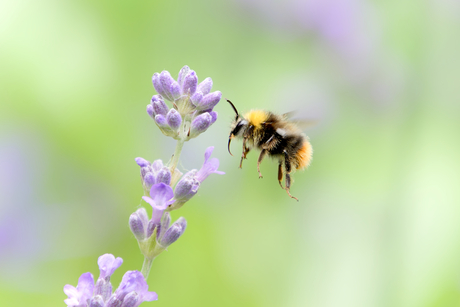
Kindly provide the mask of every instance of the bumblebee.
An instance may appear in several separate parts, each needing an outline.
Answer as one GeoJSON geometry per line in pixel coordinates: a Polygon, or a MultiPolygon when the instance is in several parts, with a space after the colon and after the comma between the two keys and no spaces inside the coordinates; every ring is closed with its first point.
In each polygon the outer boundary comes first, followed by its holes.
{"type": "Polygon", "coordinates": [[[232,138],[243,138],[243,149],[239,168],[242,168],[242,164],[247,155],[252,148],[260,150],[257,166],[259,178],[263,178],[259,167],[263,159],[267,155],[278,160],[278,180],[281,188],[285,190],[290,197],[298,201],[298,199],[290,194],[291,180],[291,172],[307,168],[311,162],[312,156],[312,147],[307,136],[303,134],[301,130],[295,122],[289,120],[289,114],[278,115],[268,111],[262,110],[252,110],[241,117],[236,108],[230,100],[227,100],[230,104],[236,114],[235,118],[232,123],[228,143],[228,150],[231,155],[230,146],[232,138]],[[283,174],[285,178],[285,188],[282,183],[283,174]]]}

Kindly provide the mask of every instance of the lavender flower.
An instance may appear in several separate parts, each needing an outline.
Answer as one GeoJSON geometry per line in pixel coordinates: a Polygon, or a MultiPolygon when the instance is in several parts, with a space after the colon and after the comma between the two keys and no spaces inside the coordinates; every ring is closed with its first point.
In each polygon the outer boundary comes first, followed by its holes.
{"type": "Polygon", "coordinates": [[[171,181],[171,174],[168,168],[164,166],[162,160],[156,160],[152,163],[140,157],[135,159],[136,163],[142,168],[140,170],[142,183],[146,194],[149,194],[151,189],[154,184],[162,182],[169,185],[171,181]]]}
{"type": "Polygon", "coordinates": [[[158,300],[157,293],[148,291],[148,286],[142,274],[137,271],[129,271],[125,273],[121,283],[115,293],[112,293],[112,288],[109,280],[114,271],[122,264],[122,258],[116,258],[110,254],[106,254],[99,257],[98,262],[100,270],[100,276],[95,287],[93,277],[91,273],[83,273],[79,279],[77,288],[70,285],[64,286],[64,291],[68,298],[64,300],[68,307],[134,307],[139,306],[142,302],[147,301],[158,300]],[[104,290],[100,287],[106,282],[104,290]]]}
{"type": "Polygon", "coordinates": [[[93,275],[89,272],[81,275],[78,281],[78,284],[76,288],[70,285],[64,285],[64,293],[69,297],[64,300],[68,307],[74,307],[87,306],[89,300],[92,296],[94,287],[94,282],[93,275]]]}
{"type": "Polygon", "coordinates": [[[158,295],[154,292],[148,292],[148,286],[142,274],[138,271],[127,271],[124,275],[120,284],[118,288],[112,296],[115,297],[120,301],[124,301],[125,299],[129,299],[126,301],[131,301],[133,293],[137,293],[136,304],[132,306],[137,306],[146,301],[152,301],[158,299],[158,295]]]}
{"type": "Polygon", "coordinates": [[[221,171],[217,171],[217,170],[219,166],[219,159],[215,158],[210,159],[210,157],[214,148],[213,146],[206,148],[205,155],[205,160],[201,168],[197,173],[196,175],[196,179],[201,183],[202,182],[212,173],[220,174],[221,175],[225,174],[225,173],[221,171]]]}
{"type": "Polygon", "coordinates": [[[172,188],[164,183],[159,183],[152,186],[150,193],[150,197],[146,196],[141,197],[148,203],[152,206],[152,216],[151,220],[154,224],[159,225],[163,212],[168,206],[174,202],[172,199],[174,195],[172,188]]]}
{"type": "Polygon", "coordinates": [[[210,92],[213,84],[212,79],[208,77],[198,84],[198,77],[195,72],[185,65],[179,72],[177,82],[173,79],[168,71],[163,71],[160,73],[155,73],[152,78],[152,82],[155,89],[159,95],[154,95],[151,100],[151,104],[147,108],[147,112],[153,119],[162,132],[164,134],[178,140],[186,141],[197,136],[205,131],[214,123],[217,118],[217,113],[212,113],[214,108],[220,100],[222,95],[220,91],[210,92]],[[163,99],[169,100],[172,104],[173,108],[169,109],[163,99]]]}
{"type": "Polygon", "coordinates": [[[199,171],[195,169],[190,171],[183,176],[179,181],[176,186],[174,192],[174,203],[167,209],[170,211],[175,210],[181,207],[196,194],[201,184],[210,174],[214,173],[222,175],[226,173],[217,170],[219,166],[219,160],[215,158],[210,159],[210,157],[214,148],[213,146],[206,148],[205,155],[205,159],[203,164],[199,171]]]}

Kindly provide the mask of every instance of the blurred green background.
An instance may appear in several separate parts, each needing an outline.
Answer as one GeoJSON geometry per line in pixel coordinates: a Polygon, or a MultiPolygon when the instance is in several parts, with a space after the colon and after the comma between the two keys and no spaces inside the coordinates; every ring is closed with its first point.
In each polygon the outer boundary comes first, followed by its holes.
{"type": "MultiPolygon", "coordinates": [[[[206,133],[183,146],[181,170],[201,167],[204,150],[212,145],[226,175],[209,177],[191,201],[173,215],[173,220],[183,215],[189,223],[184,236],[156,259],[148,281],[151,290],[158,292],[159,300],[141,306],[460,306],[460,92],[460,3],[453,0],[399,1],[332,0],[286,1],[238,0],[216,1],[15,1],[0,1],[0,306],[64,306],[64,284],[77,285],[78,276],[89,271],[98,277],[97,257],[108,252],[125,260],[111,280],[116,288],[126,270],[140,270],[143,259],[128,226],[128,216],[139,207],[142,190],[134,157],[168,160],[176,144],[161,134],[144,110],[154,92],[151,75],[166,69],[175,77],[184,64],[195,70],[200,80],[212,76],[215,89],[234,102],[241,113],[255,107],[280,112],[296,110],[304,117],[320,120],[318,125],[306,131],[314,148],[313,163],[307,171],[295,173],[291,192],[301,200],[297,203],[278,187],[276,161],[265,160],[261,168],[265,178],[258,180],[255,152],[249,155],[242,170],[238,169],[239,159],[228,154],[226,144],[233,111],[223,100],[216,108],[220,118],[206,133]]],[[[242,142],[233,142],[233,153],[238,153],[242,142]]]]}

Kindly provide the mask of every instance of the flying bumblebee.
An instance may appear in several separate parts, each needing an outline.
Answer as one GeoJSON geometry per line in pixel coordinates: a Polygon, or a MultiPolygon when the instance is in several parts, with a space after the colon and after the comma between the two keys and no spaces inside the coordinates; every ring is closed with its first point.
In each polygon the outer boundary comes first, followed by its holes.
{"type": "Polygon", "coordinates": [[[288,119],[288,114],[278,115],[268,111],[262,110],[251,110],[243,116],[239,115],[238,111],[231,101],[227,100],[237,115],[232,123],[228,143],[228,150],[231,155],[230,146],[232,138],[243,138],[243,149],[239,168],[242,168],[242,164],[247,155],[252,148],[260,150],[257,166],[259,178],[263,178],[260,169],[260,164],[266,155],[277,159],[279,163],[278,168],[278,180],[280,185],[287,193],[291,198],[299,200],[290,194],[291,179],[290,175],[292,171],[304,169],[308,167],[312,158],[312,147],[307,136],[303,134],[301,130],[296,123],[288,119]],[[285,178],[285,188],[282,183],[283,174],[285,178]]]}

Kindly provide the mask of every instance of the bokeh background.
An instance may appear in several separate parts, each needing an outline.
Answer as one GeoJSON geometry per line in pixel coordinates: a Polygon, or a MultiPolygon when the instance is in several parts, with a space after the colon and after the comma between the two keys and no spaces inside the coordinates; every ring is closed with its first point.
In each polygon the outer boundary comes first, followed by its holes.
{"type": "MultiPolygon", "coordinates": [[[[201,167],[204,150],[212,145],[226,175],[213,175],[205,181],[199,192],[184,208],[173,213],[173,219],[184,216],[189,224],[184,236],[156,259],[148,281],[151,290],[158,292],[159,300],[141,306],[373,306],[460,306],[460,82],[460,3],[454,0],[399,1],[342,0],[112,1],[8,1],[0,1],[0,306],[64,306],[64,284],[76,285],[79,275],[89,271],[98,276],[97,257],[108,252],[125,260],[111,280],[116,287],[126,270],[140,270],[143,259],[128,226],[128,216],[141,205],[142,189],[134,157],[169,160],[176,144],[162,135],[144,109],[155,92],[151,83],[152,73],[168,69],[175,78],[182,65],[189,65],[201,79],[212,76],[215,89],[234,102],[241,112],[258,107],[282,113],[297,110],[301,117],[319,120],[316,126],[306,130],[314,149],[313,162],[308,171],[296,173],[291,192],[301,200],[297,203],[278,187],[276,162],[267,159],[262,165],[263,179],[258,179],[255,153],[249,154],[242,170],[238,169],[239,159],[228,154],[226,144],[233,111],[223,100],[216,108],[220,117],[209,131],[183,146],[181,170],[201,167]]],[[[242,143],[233,142],[233,153],[238,153],[242,143]]]]}

